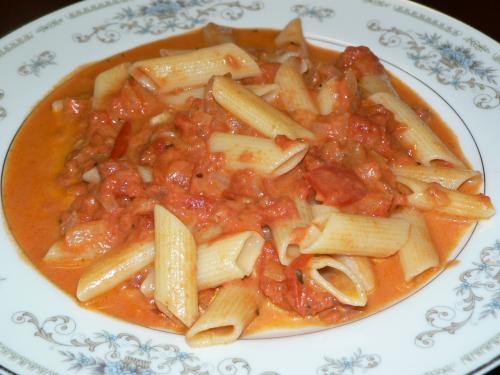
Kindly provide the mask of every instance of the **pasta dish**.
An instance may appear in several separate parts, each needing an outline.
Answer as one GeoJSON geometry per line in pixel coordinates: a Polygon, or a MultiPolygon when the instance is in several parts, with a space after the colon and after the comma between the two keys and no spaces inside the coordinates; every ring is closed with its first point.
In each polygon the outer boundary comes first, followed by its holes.
{"type": "Polygon", "coordinates": [[[366,316],[409,294],[447,264],[449,255],[473,221],[490,218],[495,212],[488,196],[478,193],[483,177],[469,166],[453,134],[416,94],[389,75],[369,47],[352,46],[339,53],[306,44],[299,19],[294,19],[282,31],[232,29],[211,24],[198,31],[149,44],[82,68],[63,82],[38,105],[22,127],[10,150],[4,180],[4,203],[10,229],[29,258],[42,273],[85,306],[143,325],[185,334],[188,344],[197,347],[233,342],[241,336],[278,328],[297,328],[310,325],[329,327],[366,316]]]}

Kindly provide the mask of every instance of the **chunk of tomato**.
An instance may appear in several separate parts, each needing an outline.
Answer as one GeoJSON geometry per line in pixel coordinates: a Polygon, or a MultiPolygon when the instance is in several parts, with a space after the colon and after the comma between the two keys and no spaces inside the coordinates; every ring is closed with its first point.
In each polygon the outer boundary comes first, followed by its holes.
{"type": "Polygon", "coordinates": [[[342,206],[350,204],[357,201],[362,198],[367,194],[367,188],[356,174],[348,169],[332,166],[322,166],[307,173],[306,178],[316,192],[323,198],[325,203],[334,206],[342,206]]]}

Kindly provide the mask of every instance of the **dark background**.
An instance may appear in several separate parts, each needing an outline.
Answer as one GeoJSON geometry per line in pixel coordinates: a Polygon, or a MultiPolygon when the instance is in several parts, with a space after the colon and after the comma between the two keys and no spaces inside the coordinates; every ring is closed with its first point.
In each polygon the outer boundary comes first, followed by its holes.
{"type": "MultiPolygon", "coordinates": [[[[447,14],[466,23],[491,37],[498,42],[500,39],[500,0],[419,0],[418,3],[423,4],[447,14]]],[[[18,2],[15,0],[0,0],[0,37],[31,21],[36,19],[43,15],[68,5],[78,2],[73,0],[22,0],[18,2]]],[[[0,371],[4,369],[0,364],[0,371]]]]}
{"type": "MultiPolygon", "coordinates": [[[[460,20],[470,25],[488,35],[497,41],[500,41],[500,1],[495,0],[420,0],[417,2],[431,7],[460,20]]],[[[0,36],[14,30],[20,26],[41,16],[67,5],[77,2],[73,0],[21,0],[18,2],[15,0],[0,0],[0,36]]]]}

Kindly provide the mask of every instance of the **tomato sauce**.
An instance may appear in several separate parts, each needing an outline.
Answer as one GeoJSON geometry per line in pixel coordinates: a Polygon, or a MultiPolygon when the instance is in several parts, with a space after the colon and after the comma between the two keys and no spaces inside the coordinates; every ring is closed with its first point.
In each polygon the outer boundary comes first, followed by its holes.
{"type": "MultiPolygon", "coordinates": [[[[24,123],[12,145],[4,172],[3,199],[9,227],[20,247],[38,270],[68,294],[74,296],[79,277],[86,267],[63,268],[48,265],[41,259],[53,243],[69,231],[76,221],[84,222],[102,218],[112,227],[110,244],[122,244],[126,233],[135,238],[152,239],[154,226],[151,211],[154,203],[164,204],[201,238],[204,230],[216,217],[223,233],[251,230],[261,233],[266,225],[281,218],[292,218],[298,216],[292,198],[310,198],[313,188],[327,203],[342,207],[343,211],[378,216],[388,216],[393,200],[370,189],[387,177],[364,153],[375,152],[393,160],[406,157],[392,139],[391,117],[379,108],[365,108],[349,119],[332,115],[312,130],[321,137],[330,135],[351,140],[349,158],[339,159],[339,145],[334,142],[313,145],[302,163],[292,171],[271,181],[250,170],[229,173],[223,167],[223,156],[208,152],[205,140],[211,132],[242,128],[241,134],[255,134],[253,130],[246,129],[235,119],[208,100],[193,99],[189,112],[177,113],[173,121],[182,137],[172,137],[167,128],[154,134],[143,126],[145,120],[160,111],[161,102],[134,81],[128,82],[117,97],[112,100],[105,112],[92,113],[87,121],[95,77],[101,72],[123,62],[158,57],[161,48],[198,48],[204,46],[203,32],[196,31],[139,47],[83,67],[66,79],[39,103],[24,123]],[[93,167],[100,154],[103,161],[97,165],[102,180],[97,190],[90,191],[80,180],[81,172],[93,167]],[[153,168],[152,184],[145,184],[130,161],[119,160],[126,154],[130,160],[153,168]],[[86,152],[72,151],[84,135],[89,137],[86,152]],[[52,102],[63,99],[63,110],[55,115],[52,110],[52,102]],[[325,180],[336,181],[337,191],[325,187],[325,180]],[[258,202],[250,207],[245,205],[245,200],[258,202]]],[[[275,304],[263,303],[259,317],[246,329],[246,334],[254,334],[266,329],[338,324],[370,314],[406,295],[427,281],[437,270],[427,272],[405,284],[397,256],[374,260],[377,287],[369,295],[366,308],[343,308],[324,297],[325,292],[301,278],[301,268],[307,256],[300,256],[288,268],[280,265],[273,247],[266,246],[256,266],[257,272],[262,272],[265,263],[274,277],[261,276],[261,289],[275,304]],[[289,311],[292,305],[299,314],[289,311]]],[[[137,324],[178,332],[184,331],[179,323],[163,314],[128,281],[113,290],[81,305],[137,324]]],[[[426,219],[442,265],[470,226],[469,222],[453,220],[427,212],[426,219]]],[[[420,97],[394,78],[395,85],[404,100],[413,107],[426,108],[429,114],[428,124],[460,158],[464,159],[455,136],[420,97]]],[[[233,29],[235,43],[251,50],[272,48],[276,31],[259,29],[245,30],[233,29]]],[[[337,63],[339,68],[349,68],[359,56],[365,56],[365,63],[356,65],[354,75],[380,71],[381,67],[368,49],[348,50],[337,63]]],[[[247,84],[272,83],[280,65],[261,61],[262,75],[242,80],[247,84]]],[[[331,64],[340,53],[310,46],[309,53],[312,61],[331,64]]],[[[276,137],[277,144],[285,149],[294,142],[284,137],[276,137]]],[[[468,192],[477,189],[478,181],[467,186],[468,192]]]]}

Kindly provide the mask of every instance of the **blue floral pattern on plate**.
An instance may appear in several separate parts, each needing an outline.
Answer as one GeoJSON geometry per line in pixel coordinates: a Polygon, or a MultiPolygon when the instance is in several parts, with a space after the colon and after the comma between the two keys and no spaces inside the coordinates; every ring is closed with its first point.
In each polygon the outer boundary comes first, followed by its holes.
{"type": "Polygon", "coordinates": [[[456,90],[463,90],[470,89],[479,92],[472,101],[476,107],[482,109],[492,109],[500,106],[500,90],[497,84],[497,74],[494,68],[487,66],[473,54],[469,48],[453,44],[435,33],[421,33],[407,32],[395,27],[383,28],[378,20],[368,21],[368,30],[382,33],[379,38],[379,44],[388,47],[397,47],[402,46],[407,52],[407,56],[416,68],[425,71],[430,75],[435,77],[439,83],[450,86],[456,90]]]}
{"type": "Polygon", "coordinates": [[[206,24],[216,14],[226,20],[233,21],[240,19],[246,11],[257,11],[263,9],[263,3],[256,1],[246,4],[239,1],[218,2],[213,0],[155,0],[146,5],[123,8],[110,20],[98,26],[94,26],[91,32],[85,34],[77,33],[73,35],[73,40],[79,43],[87,42],[94,37],[104,43],[112,43],[119,40],[122,32],[129,32],[137,34],[149,34],[158,35],[169,31],[188,30],[206,24]]]}

